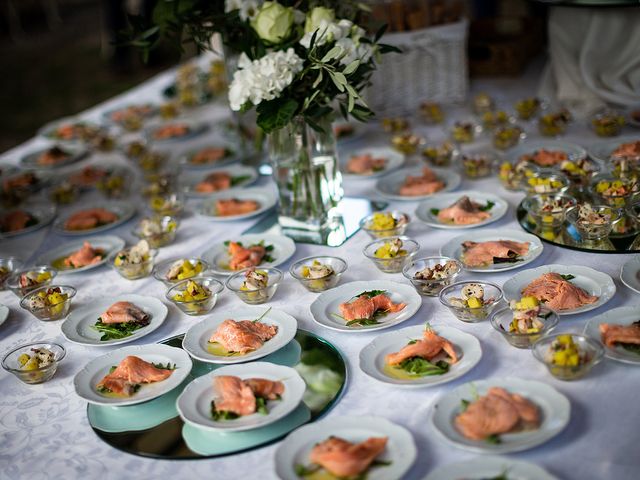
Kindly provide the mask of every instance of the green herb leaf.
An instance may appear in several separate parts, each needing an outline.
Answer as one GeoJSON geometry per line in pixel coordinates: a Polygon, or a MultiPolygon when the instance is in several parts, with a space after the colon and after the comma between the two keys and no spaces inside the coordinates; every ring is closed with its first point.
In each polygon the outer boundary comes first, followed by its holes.
{"type": "Polygon", "coordinates": [[[267,404],[267,400],[263,397],[256,397],[256,412],[263,415],[267,415],[268,413],[267,404]]]}
{"type": "Polygon", "coordinates": [[[479,207],[479,210],[485,212],[490,210],[495,206],[495,202],[491,201],[487,201],[486,205],[479,207]]]}
{"type": "Polygon", "coordinates": [[[575,278],[575,276],[571,274],[562,274],[560,275],[564,280],[569,281],[575,278]]]}
{"type": "Polygon", "coordinates": [[[235,186],[244,182],[248,181],[252,177],[249,175],[241,175],[239,176],[235,176],[231,178],[231,186],[235,186]]]}
{"type": "Polygon", "coordinates": [[[463,399],[461,401],[461,410],[462,412],[466,411],[471,402],[469,400],[463,399]]]}
{"type": "Polygon", "coordinates": [[[169,363],[164,364],[160,363],[153,363],[154,366],[159,369],[168,370],[175,370],[177,367],[178,366],[174,363],[172,364],[168,362],[169,363]]]}
{"type": "Polygon", "coordinates": [[[358,298],[363,297],[365,297],[372,298],[378,295],[386,293],[386,290],[373,290],[369,291],[365,291],[355,296],[358,298]]]}
{"type": "Polygon", "coordinates": [[[435,216],[439,216],[438,215],[440,211],[439,209],[433,208],[431,210],[430,208],[430,213],[435,216]]]}
{"type": "Polygon", "coordinates": [[[501,440],[499,435],[497,435],[493,434],[495,435],[491,435],[485,439],[487,443],[496,445],[501,443],[501,440]]]}
{"type": "Polygon", "coordinates": [[[148,323],[126,322],[127,323],[107,324],[103,323],[100,318],[92,327],[92,328],[102,333],[100,340],[105,341],[125,338],[131,336],[135,331],[148,325],[148,323]]]}
{"type": "Polygon", "coordinates": [[[270,133],[283,127],[291,122],[299,106],[297,101],[285,95],[272,100],[261,102],[256,109],[257,115],[257,125],[266,133],[270,133]]]}
{"type": "Polygon", "coordinates": [[[411,357],[400,363],[399,368],[412,375],[419,377],[437,375],[441,375],[449,371],[449,364],[445,361],[439,361],[434,364],[421,357],[411,357]]]}
{"type": "Polygon", "coordinates": [[[211,403],[211,413],[213,420],[218,421],[226,421],[236,419],[240,416],[235,413],[228,411],[218,411],[215,406],[215,402],[213,400],[211,403]]]}
{"type": "Polygon", "coordinates": [[[619,346],[628,351],[637,355],[640,355],[640,345],[636,344],[622,343],[618,343],[619,346]]]}
{"type": "Polygon", "coordinates": [[[322,469],[321,465],[314,464],[307,466],[300,464],[294,466],[295,472],[298,477],[305,477],[316,473],[322,469]]]}

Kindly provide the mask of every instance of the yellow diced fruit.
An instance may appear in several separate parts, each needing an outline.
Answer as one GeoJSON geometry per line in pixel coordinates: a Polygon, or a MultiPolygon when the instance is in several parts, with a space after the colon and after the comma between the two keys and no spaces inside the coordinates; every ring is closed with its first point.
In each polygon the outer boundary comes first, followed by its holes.
{"type": "Polygon", "coordinates": [[[30,359],[31,358],[29,354],[24,353],[20,355],[17,360],[20,366],[24,366],[30,359]]]}
{"type": "Polygon", "coordinates": [[[524,296],[526,297],[522,297],[520,301],[516,303],[516,309],[519,310],[529,310],[534,308],[538,306],[539,302],[537,298],[532,296],[524,296]]]}
{"type": "Polygon", "coordinates": [[[49,272],[43,272],[39,274],[38,274],[36,278],[36,282],[39,283],[45,282],[51,278],[51,273],[49,272]]]}
{"type": "Polygon", "coordinates": [[[578,353],[573,353],[568,356],[566,360],[566,365],[569,366],[578,366],[580,361],[578,353]]]}
{"type": "Polygon", "coordinates": [[[305,266],[303,266],[301,270],[301,272],[302,276],[306,278],[309,276],[310,272],[310,271],[309,267],[305,266]]]}
{"type": "Polygon", "coordinates": [[[562,350],[554,353],[553,358],[553,363],[559,365],[563,366],[567,364],[568,351],[562,350]]]}
{"type": "Polygon", "coordinates": [[[480,308],[483,306],[483,302],[479,299],[475,297],[472,297],[467,300],[468,307],[473,309],[476,308],[480,308]]]}
{"type": "Polygon", "coordinates": [[[573,340],[571,335],[559,335],[557,338],[557,340],[560,344],[568,346],[573,344],[573,340]]]}
{"type": "Polygon", "coordinates": [[[39,368],[39,364],[37,359],[36,357],[32,357],[27,361],[23,367],[23,369],[29,371],[36,370],[39,368]]]}
{"type": "Polygon", "coordinates": [[[48,295],[48,303],[53,306],[56,305],[63,303],[67,299],[67,295],[65,294],[57,293],[57,292],[48,295]]]}

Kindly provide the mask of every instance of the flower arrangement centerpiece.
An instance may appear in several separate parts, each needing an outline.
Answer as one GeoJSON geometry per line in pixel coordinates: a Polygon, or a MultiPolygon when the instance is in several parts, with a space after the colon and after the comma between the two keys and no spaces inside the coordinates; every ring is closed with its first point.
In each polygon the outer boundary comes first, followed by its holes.
{"type": "Polygon", "coordinates": [[[362,91],[367,85],[381,55],[397,49],[380,43],[384,27],[370,37],[359,24],[360,7],[352,1],[285,0],[277,1],[246,0],[227,0],[223,2],[204,0],[167,0],[159,2],[153,14],[156,25],[139,36],[139,42],[150,42],[159,33],[189,39],[206,48],[213,32],[219,32],[226,47],[239,53],[237,67],[229,87],[229,101],[232,110],[242,112],[255,108],[257,125],[269,136],[269,154],[280,197],[279,222],[284,229],[319,230],[326,225],[333,209],[342,197],[342,187],[335,146],[335,137],[331,124],[338,109],[346,119],[350,116],[360,121],[367,121],[373,114],[362,98],[362,91]]]}

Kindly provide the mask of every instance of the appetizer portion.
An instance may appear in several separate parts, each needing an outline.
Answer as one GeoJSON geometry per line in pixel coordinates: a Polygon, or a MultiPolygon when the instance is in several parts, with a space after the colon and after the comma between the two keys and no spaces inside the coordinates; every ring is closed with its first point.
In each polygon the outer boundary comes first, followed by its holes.
{"type": "Polygon", "coordinates": [[[56,267],[61,263],[63,268],[69,268],[73,269],[80,268],[98,263],[99,263],[104,259],[106,252],[100,248],[94,248],[89,242],[85,241],[80,249],[72,253],[68,256],[54,261],[52,266],[56,267]]]}
{"type": "Polygon", "coordinates": [[[254,320],[246,320],[236,321],[231,319],[227,319],[219,325],[208,341],[210,344],[209,351],[216,355],[230,356],[235,355],[243,355],[260,348],[268,341],[276,335],[278,331],[278,327],[274,325],[270,325],[254,320]]]}
{"type": "Polygon", "coordinates": [[[309,265],[302,266],[300,273],[303,278],[310,281],[306,284],[312,291],[324,291],[331,282],[336,273],[334,269],[329,264],[324,264],[317,260],[313,260],[313,262],[309,265]]]}
{"type": "Polygon", "coordinates": [[[369,153],[351,156],[346,167],[347,172],[360,175],[369,175],[384,170],[388,160],[384,158],[377,158],[369,153]]]}
{"type": "Polygon", "coordinates": [[[603,323],[599,325],[599,329],[602,341],[607,347],[612,348],[620,347],[628,351],[637,355],[640,355],[640,321],[636,321],[628,325],[620,325],[603,323]]]}
{"type": "Polygon", "coordinates": [[[43,310],[48,317],[55,317],[63,312],[65,308],[65,304],[69,298],[68,294],[63,292],[60,287],[52,287],[50,288],[44,288],[38,292],[34,292],[28,297],[26,299],[28,309],[32,311],[43,310]]]}
{"type": "Polygon", "coordinates": [[[196,165],[203,165],[215,163],[220,161],[226,158],[232,154],[232,151],[226,148],[220,147],[207,147],[202,149],[191,155],[189,159],[189,163],[196,165]]]}
{"type": "Polygon", "coordinates": [[[461,269],[459,262],[448,259],[437,260],[431,264],[428,259],[418,261],[413,265],[417,267],[412,276],[408,270],[403,270],[403,275],[411,280],[418,293],[429,296],[437,296],[444,287],[450,284],[459,273],[461,269]]]}
{"type": "Polygon", "coordinates": [[[213,383],[216,397],[211,403],[211,414],[213,419],[217,421],[233,420],[240,417],[256,413],[264,415],[269,414],[268,402],[280,400],[285,390],[283,382],[257,378],[242,379],[236,376],[221,375],[214,377],[213,383]]]}
{"type": "Polygon", "coordinates": [[[76,212],[68,217],[64,223],[64,229],[70,231],[76,231],[89,230],[113,223],[119,219],[117,214],[109,210],[102,208],[90,208],[92,209],[83,210],[76,212]]]}
{"type": "Polygon", "coordinates": [[[91,140],[100,134],[100,130],[95,126],[80,122],[74,123],[70,122],[59,125],[48,134],[49,137],[57,140],[66,141],[77,141],[75,140],[87,141],[91,140]]]}
{"type": "Polygon", "coordinates": [[[591,125],[596,135],[603,137],[610,137],[618,135],[625,123],[625,117],[616,111],[606,109],[596,113],[591,120],[591,125]]]}
{"type": "Polygon", "coordinates": [[[485,177],[491,174],[495,160],[492,155],[485,153],[476,153],[472,154],[463,154],[461,158],[461,164],[464,175],[469,178],[480,178],[485,177]]]}
{"type": "Polygon", "coordinates": [[[414,196],[429,195],[437,192],[445,188],[445,183],[439,179],[435,173],[429,167],[424,167],[422,176],[416,176],[408,175],[404,182],[400,187],[399,194],[405,196],[414,196]]]}
{"type": "Polygon", "coordinates": [[[55,166],[68,160],[72,155],[66,151],[62,148],[56,145],[41,153],[36,159],[37,165],[44,166],[55,166]]]}
{"type": "Polygon", "coordinates": [[[434,209],[430,210],[432,214],[436,215],[439,221],[446,224],[459,225],[471,225],[480,223],[492,217],[489,211],[495,204],[490,201],[483,205],[471,200],[466,194],[448,207],[441,210],[434,209]]]}
{"type": "Polygon", "coordinates": [[[517,101],[514,106],[519,118],[523,120],[528,120],[535,116],[542,107],[542,101],[538,98],[534,97],[530,97],[517,101]]]}
{"type": "Polygon", "coordinates": [[[446,167],[450,165],[454,157],[457,156],[458,152],[453,143],[446,141],[440,144],[429,145],[422,150],[422,154],[423,158],[431,162],[432,165],[442,167],[446,167]]]}
{"type": "Polygon", "coordinates": [[[540,116],[538,123],[539,133],[544,136],[557,136],[562,134],[565,132],[568,125],[572,119],[571,113],[566,109],[561,109],[561,110],[540,116]]]}
{"type": "Polygon", "coordinates": [[[612,151],[610,155],[610,159],[614,161],[621,161],[625,160],[629,162],[635,162],[640,161],[640,140],[632,142],[624,143],[621,144],[612,151]]]}
{"type": "Polygon", "coordinates": [[[0,233],[10,233],[17,232],[38,224],[38,219],[25,210],[15,210],[5,214],[0,217],[0,233]]]}
{"type": "Polygon", "coordinates": [[[273,245],[269,245],[265,246],[262,242],[245,247],[241,244],[243,243],[230,241],[225,243],[229,257],[229,269],[236,271],[251,267],[259,266],[264,262],[271,262],[275,260],[270,254],[273,250],[273,245]]]}
{"type": "Polygon", "coordinates": [[[454,309],[457,317],[461,320],[474,322],[486,318],[489,313],[489,309],[496,301],[495,296],[486,296],[484,287],[478,283],[468,283],[461,288],[460,293],[461,297],[450,296],[446,298],[449,307],[454,309]]]}
{"type": "Polygon", "coordinates": [[[178,282],[198,275],[203,271],[204,267],[203,263],[199,261],[193,262],[188,259],[178,259],[170,266],[165,275],[165,279],[171,282],[178,282]]]}
{"type": "Polygon", "coordinates": [[[99,167],[90,165],[70,175],[68,181],[73,185],[79,187],[91,187],[96,185],[101,180],[109,175],[109,170],[99,167]]]}
{"type": "Polygon", "coordinates": [[[48,367],[56,362],[55,353],[43,347],[38,348],[30,348],[31,354],[27,353],[23,353],[17,357],[17,361],[20,369],[26,371],[32,371],[48,367]]]}
{"type": "Polygon", "coordinates": [[[132,335],[135,331],[149,324],[152,317],[139,307],[130,302],[124,301],[119,301],[110,306],[106,311],[101,314],[93,328],[102,334],[100,340],[105,341],[125,338],[132,335]]]}
{"type": "Polygon", "coordinates": [[[474,140],[476,132],[476,127],[474,123],[470,122],[456,121],[453,125],[451,131],[451,136],[454,141],[461,143],[470,143],[474,140]]]}
{"type": "Polygon", "coordinates": [[[467,241],[462,243],[462,251],[461,259],[466,266],[471,267],[483,267],[503,263],[514,263],[522,260],[525,255],[529,252],[530,244],[526,242],[518,242],[510,240],[498,240],[494,241],[479,242],[467,241]]]}
{"type": "Polygon", "coordinates": [[[454,424],[463,436],[471,440],[488,442],[494,444],[501,443],[500,435],[538,429],[541,421],[539,407],[528,399],[518,394],[512,393],[500,387],[491,387],[485,396],[480,396],[472,401],[462,399],[462,412],[455,417],[454,424]]]}
{"type": "MultiPolygon", "coordinates": [[[[17,286],[21,294],[23,295],[41,286],[50,283],[56,273],[45,269],[40,270],[31,270],[20,273],[17,279],[17,286]]],[[[16,280],[12,280],[12,283],[16,280]]]]}
{"type": "Polygon", "coordinates": [[[379,238],[396,235],[401,235],[410,221],[407,215],[403,214],[388,212],[374,212],[370,217],[364,220],[362,226],[369,234],[375,238],[379,238]]]}
{"type": "Polygon", "coordinates": [[[524,296],[519,301],[513,300],[510,301],[509,306],[513,313],[513,319],[509,325],[509,333],[527,334],[538,333],[544,328],[544,320],[548,314],[541,316],[541,306],[539,301],[536,297],[530,296],[524,296]]]}
{"type": "Polygon", "coordinates": [[[183,137],[191,133],[193,128],[187,123],[183,123],[177,122],[161,126],[153,130],[152,135],[153,140],[164,140],[183,137]]]}
{"type": "Polygon", "coordinates": [[[226,172],[213,172],[209,174],[202,180],[195,185],[195,191],[202,193],[211,193],[230,188],[232,183],[232,177],[226,172]]]}
{"type": "Polygon", "coordinates": [[[324,478],[355,479],[365,478],[370,469],[377,466],[386,466],[390,463],[376,460],[386,448],[388,437],[371,437],[364,441],[357,443],[353,443],[336,436],[331,436],[325,440],[315,445],[311,451],[309,458],[312,465],[308,466],[299,464],[295,466],[296,474],[302,478],[324,478]],[[324,469],[331,477],[317,476],[322,474],[324,469]]]}
{"type": "Polygon", "coordinates": [[[571,335],[568,334],[564,335],[558,335],[555,340],[551,343],[550,347],[547,353],[547,357],[548,363],[561,367],[578,367],[589,360],[585,353],[581,351],[571,335]]]}
{"type": "Polygon", "coordinates": [[[114,256],[113,264],[117,271],[126,278],[132,280],[148,276],[153,268],[153,259],[156,253],[155,251],[151,250],[147,241],[143,239],[133,246],[120,251],[114,256]]]}
{"type": "Polygon", "coordinates": [[[260,203],[254,200],[244,200],[233,198],[227,199],[216,199],[215,204],[215,211],[218,216],[229,216],[244,215],[256,211],[260,208],[260,203]]]}
{"type": "Polygon", "coordinates": [[[374,255],[376,258],[383,259],[391,259],[407,255],[408,252],[402,248],[404,244],[401,238],[395,238],[385,243],[374,251],[374,255]]]}
{"type": "Polygon", "coordinates": [[[168,296],[186,313],[190,315],[200,315],[208,312],[215,305],[215,297],[213,291],[205,284],[206,280],[192,279],[179,284],[168,292],[168,296]],[[180,285],[183,285],[183,289],[180,285]]]}
{"type": "Polygon", "coordinates": [[[574,277],[571,275],[564,275],[553,272],[549,272],[542,275],[534,280],[522,290],[522,295],[533,297],[542,302],[549,308],[557,311],[572,310],[598,301],[599,297],[590,295],[586,291],[570,282],[574,277]]]}
{"type": "Polygon", "coordinates": [[[130,397],[140,390],[143,384],[148,384],[163,381],[170,377],[175,369],[175,365],[157,365],[146,361],[136,356],[126,356],[117,366],[113,366],[110,372],[98,383],[96,388],[99,393],[123,397],[130,397]]]}
{"type": "Polygon", "coordinates": [[[551,150],[541,149],[533,152],[533,153],[521,155],[519,159],[522,161],[531,162],[542,167],[550,167],[555,166],[569,160],[569,158],[566,152],[559,150],[551,150]]]}
{"type": "Polygon", "coordinates": [[[384,290],[374,290],[362,292],[348,301],[338,305],[342,315],[336,315],[346,321],[346,326],[361,326],[376,325],[380,323],[379,320],[389,313],[395,313],[401,311],[406,307],[406,303],[393,303],[384,290]]]}

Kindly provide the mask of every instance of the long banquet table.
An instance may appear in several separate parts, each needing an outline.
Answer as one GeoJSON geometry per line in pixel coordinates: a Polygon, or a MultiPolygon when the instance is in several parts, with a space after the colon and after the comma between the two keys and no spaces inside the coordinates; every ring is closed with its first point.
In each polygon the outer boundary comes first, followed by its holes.
{"type": "MultiPolygon", "coordinates": [[[[296,317],[300,327],[317,333],[336,345],[348,359],[348,382],[346,393],[328,416],[381,415],[411,430],[418,447],[418,459],[406,478],[422,478],[436,466],[472,458],[476,455],[447,445],[427,422],[432,404],[441,395],[466,382],[489,378],[514,377],[543,381],[557,388],[571,400],[571,422],[561,434],[539,447],[510,456],[542,465],[561,479],[631,479],[640,476],[638,387],[636,368],[606,359],[585,378],[571,383],[554,380],[528,350],[518,350],[508,345],[487,322],[469,325],[458,321],[434,298],[424,298],[420,312],[396,329],[420,324],[451,325],[477,336],[484,352],[480,364],[462,378],[437,387],[414,390],[398,390],[369,378],[358,368],[358,352],[378,334],[345,334],[325,329],[314,322],[308,307],[316,297],[288,275],[270,305],[296,317]]],[[[13,292],[0,292],[0,302],[11,308],[10,318],[0,328],[0,353],[27,342],[48,339],[62,343],[69,352],[55,377],[44,385],[26,386],[4,370],[0,374],[0,479],[95,478],[109,479],[134,478],[274,478],[274,454],[277,444],[246,453],[215,459],[173,461],[142,458],[118,451],[99,440],[88,424],[85,402],[75,395],[72,378],[90,360],[107,352],[110,348],[87,348],[67,342],[60,332],[60,322],[42,323],[20,308],[13,292]]],[[[525,269],[551,263],[589,266],[613,276],[618,292],[607,305],[591,313],[562,318],[557,331],[581,331],[588,317],[614,307],[640,304],[636,295],[619,281],[620,268],[630,255],[592,254],[568,250],[545,244],[543,255],[525,269]]],[[[164,299],[165,287],[151,277],[131,283],[106,266],[93,271],[65,277],[65,282],[78,287],[75,308],[107,294],[142,293],[164,299]]],[[[217,223],[200,220],[193,214],[183,220],[176,242],[160,251],[157,261],[180,255],[198,255],[218,240],[242,233],[256,221],[217,223]]],[[[402,275],[381,274],[360,252],[369,240],[365,232],[359,232],[339,248],[298,244],[295,256],[281,268],[287,270],[292,261],[313,254],[333,254],[346,258],[349,267],[341,282],[365,279],[390,279],[406,283],[402,275]]],[[[515,99],[534,94],[540,70],[535,65],[523,78],[482,80],[472,83],[472,90],[489,92],[502,105],[509,108],[515,99]]],[[[161,101],[161,90],[175,78],[173,69],[83,114],[86,118],[98,120],[103,111],[128,102],[161,101]]],[[[46,248],[53,248],[69,240],[46,229],[30,235],[0,242],[0,254],[36,258],[46,248]]],[[[523,194],[506,192],[494,178],[475,181],[464,180],[460,188],[496,192],[510,203],[509,213],[491,228],[519,230],[514,211],[523,194]]],[[[422,245],[418,256],[438,255],[439,247],[459,233],[432,229],[413,221],[407,233],[422,245]]],[[[154,343],[185,331],[199,319],[182,314],[171,305],[168,321],[158,330],[134,343],[154,343]]],[[[213,121],[227,117],[229,111],[221,102],[194,109],[190,116],[213,121]]],[[[587,146],[599,140],[580,123],[573,125],[565,139],[587,146]]],[[[345,182],[348,195],[376,198],[372,180],[345,182]]],[[[0,162],[16,163],[23,154],[41,144],[42,139],[34,139],[2,155],[0,162]]],[[[496,274],[463,274],[462,279],[477,278],[503,284],[513,273],[496,274]]],[[[225,291],[216,309],[232,308],[242,304],[231,292],[225,291]]],[[[132,229],[135,219],[109,232],[133,242],[132,229]]],[[[391,207],[413,214],[416,202],[391,202],[391,207]]],[[[444,137],[440,128],[421,129],[431,140],[444,137]]],[[[381,135],[370,135],[358,143],[381,142],[381,135]]],[[[207,140],[201,138],[179,145],[182,150],[207,140]]],[[[118,153],[96,154],[98,158],[117,159],[118,153]]],[[[532,125],[527,126],[531,139],[536,137],[532,125]]],[[[261,178],[262,185],[271,181],[261,178]]]]}

